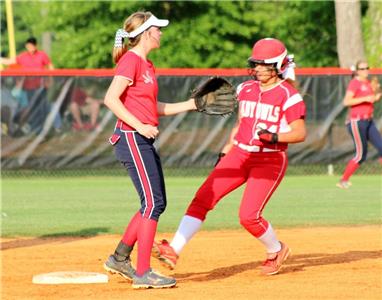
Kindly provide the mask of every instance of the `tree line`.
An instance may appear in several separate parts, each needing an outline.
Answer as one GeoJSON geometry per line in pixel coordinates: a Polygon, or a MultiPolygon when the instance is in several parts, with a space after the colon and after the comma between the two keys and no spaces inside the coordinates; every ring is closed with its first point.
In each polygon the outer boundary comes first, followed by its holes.
{"type": "MultiPolygon", "coordinates": [[[[116,30],[122,27],[123,21],[133,12],[140,10],[150,11],[160,18],[170,19],[170,25],[162,30],[161,51],[154,51],[150,57],[157,67],[232,68],[246,68],[246,60],[250,55],[253,42],[265,37],[274,37],[284,41],[290,53],[294,54],[299,67],[339,66],[336,25],[335,1],[155,1],[14,1],[13,5],[16,39],[18,52],[23,50],[25,40],[30,36],[37,37],[40,45],[49,52],[56,68],[113,68],[111,54],[116,30]]],[[[380,21],[382,13],[382,2],[372,2],[362,1],[360,5],[362,30],[367,56],[371,65],[376,67],[380,63],[381,43],[377,41],[382,36],[381,27],[375,27],[375,20],[380,21]]],[[[7,55],[8,43],[4,1],[0,3],[1,17],[2,53],[7,55]]]]}

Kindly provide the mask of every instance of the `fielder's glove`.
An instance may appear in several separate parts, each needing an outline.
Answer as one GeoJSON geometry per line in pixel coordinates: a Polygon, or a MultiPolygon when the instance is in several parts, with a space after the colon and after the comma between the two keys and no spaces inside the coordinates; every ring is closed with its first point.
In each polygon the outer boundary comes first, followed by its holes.
{"type": "Polygon", "coordinates": [[[258,134],[260,141],[265,142],[270,144],[274,144],[278,142],[278,135],[277,133],[273,133],[269,131],[266,129],[260,129],[262,130],[258,131],[258,134]]]}
{"type": "Polygon", "coordinates": [[[235,90],[232,85],[225,79],[221,77],[216,76],[208,79],[193,91],[190,98],[194,98],[196,106],[198,111],[211,115],[226,115],[230,114],[235,110],[237,103],[235,90]]]}
{"type": "Polygon", "coordinates": [[[377,76],[373,76],[370,81],[371,86],[374,93],[375,94],[381,93],[381,86],[380,84],[377,76]]]}

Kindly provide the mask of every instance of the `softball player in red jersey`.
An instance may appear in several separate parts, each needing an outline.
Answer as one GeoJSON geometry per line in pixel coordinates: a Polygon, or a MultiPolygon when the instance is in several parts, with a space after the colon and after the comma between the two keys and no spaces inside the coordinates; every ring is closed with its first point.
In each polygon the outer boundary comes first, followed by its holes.
{"type": "Polygon", "coordinates": [[[239,114],[237,124],[232,130],[230,139],[223,149],[220,158],[213,171],[199,189],[186,212],[171,243],[164,240],[158,243],[154,243],[153,254],[166,265],[172,269],[175,265],[179,254],[185,245],[199,229],[207,214],[226,195],[240,186],[246,184],[239,211],[240,224],[266,247],[267,257],[262,266],[262,273],[269,275],[278,273],[282,264],[291,252],[287,245],[279,241],[269,222],[262,217],[262,213],[267,203],[283,178],[287,167],[287,156],[285,152],[289,143],[296,143],[304,140],[306,133],[304,118],[305,114],[305,106],[302,98],[296,89],[282,76],[291,71],[292,66],[283,43],[276,39],[267,38],[258,41],[253,48],[252,55],[249,59],[250,73],[255,79],[246,81],[238,86],[237,93],[239,104],[239,114]]]}
{"type": "Polygon", "coordinates": [[[380,158],[380,162],[382,165],[382,139],[380,134],[373,121],[373,108],[375,102],[379,101],[381,97],[381,93],[374,92],[368,79],[369,71],[368,73],[369,68],[366,61],[359,61],[356,65],[355,78],[352,79],[349,84],[343,101],[344,105],[349,107],[349,112],[346,125],[355,145],[355,155],[348,163],[341,179],[337,184],[338,188],[347,189],[352,184],[348,181],[351,176],[366,159],[367,155],[368,140],[372,143],[378,151],[380,158]]]}
{"type": "Polygon", "coordinates": [[[157,101],[158,87],[153,64],[146,58],[151,50],[160,47],[161,28],[168,25],[168,20],[160,20],[149,12],[136,12],[126,19],[123,29],[119,29],[116,34],[113,57],[117,65],[114,77],[106,94],[104,103],[118,118],[114,132],[109,141],[114,145],[116,157],[127,170],[139,195],[141,203],[141,208],[133,217],[115,251],[104,264],[104,268],[111,273],[118,273],[133,282],[133,288],[161,288],[174,286],[176,283],[175,279],[161,275],[150,268],[150,256],[159,218],[165,209],[167,202],[163,174],[160,159],[153,145],[155,138],[158,134],[158,115],[171,115],[196,109],[193,99],[178,103],[170,104],[157,101]],[[130,254],[136,242],[138,243],[138,257],[136,270],[131,266],[130,254]],[[123,40],[128,40],[128,45],[123,45],[123,40]]]}

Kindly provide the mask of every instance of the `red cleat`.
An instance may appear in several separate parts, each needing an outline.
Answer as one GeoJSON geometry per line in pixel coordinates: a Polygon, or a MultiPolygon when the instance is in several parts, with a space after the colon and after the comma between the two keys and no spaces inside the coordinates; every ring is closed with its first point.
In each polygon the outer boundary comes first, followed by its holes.
{"type": "Polygon", "coordinates": [[[279,273],[283,263],[285,262],[289,255],[290,255],[291,251],[288,247],[288,246],[281,242],[280,241],[281,246],[281,250],[277,253],[276,257],[272,259],[267,258],[264,262],[261,267],[262,269],[262,273],[265,275],[274,275],[278,273],[279,273]]]}
{"type": "Polygon", "coordinates": [[[160,261],[162,265],[171,270],[173,270],[174,269],[177,262],[178,256],[175,252],[174,250],[169,244],[167,240],[163,239],[162,241],[158,242],[154,242],[152,250],[152,256],[156,258],[160,261]]]}

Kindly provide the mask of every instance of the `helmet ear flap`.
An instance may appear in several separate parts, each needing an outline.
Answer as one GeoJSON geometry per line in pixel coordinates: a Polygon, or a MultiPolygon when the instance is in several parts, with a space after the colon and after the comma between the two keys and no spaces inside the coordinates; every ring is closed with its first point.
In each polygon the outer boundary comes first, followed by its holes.
{"type": "Polygon", "coordinates": [[[286,55],[285,58],[281,61],[280,59],[280,66],[276,66],[277,69],[279,74],[282,74],[284,72],[288,65],[289,61],[288,57],[286,55]]]}

